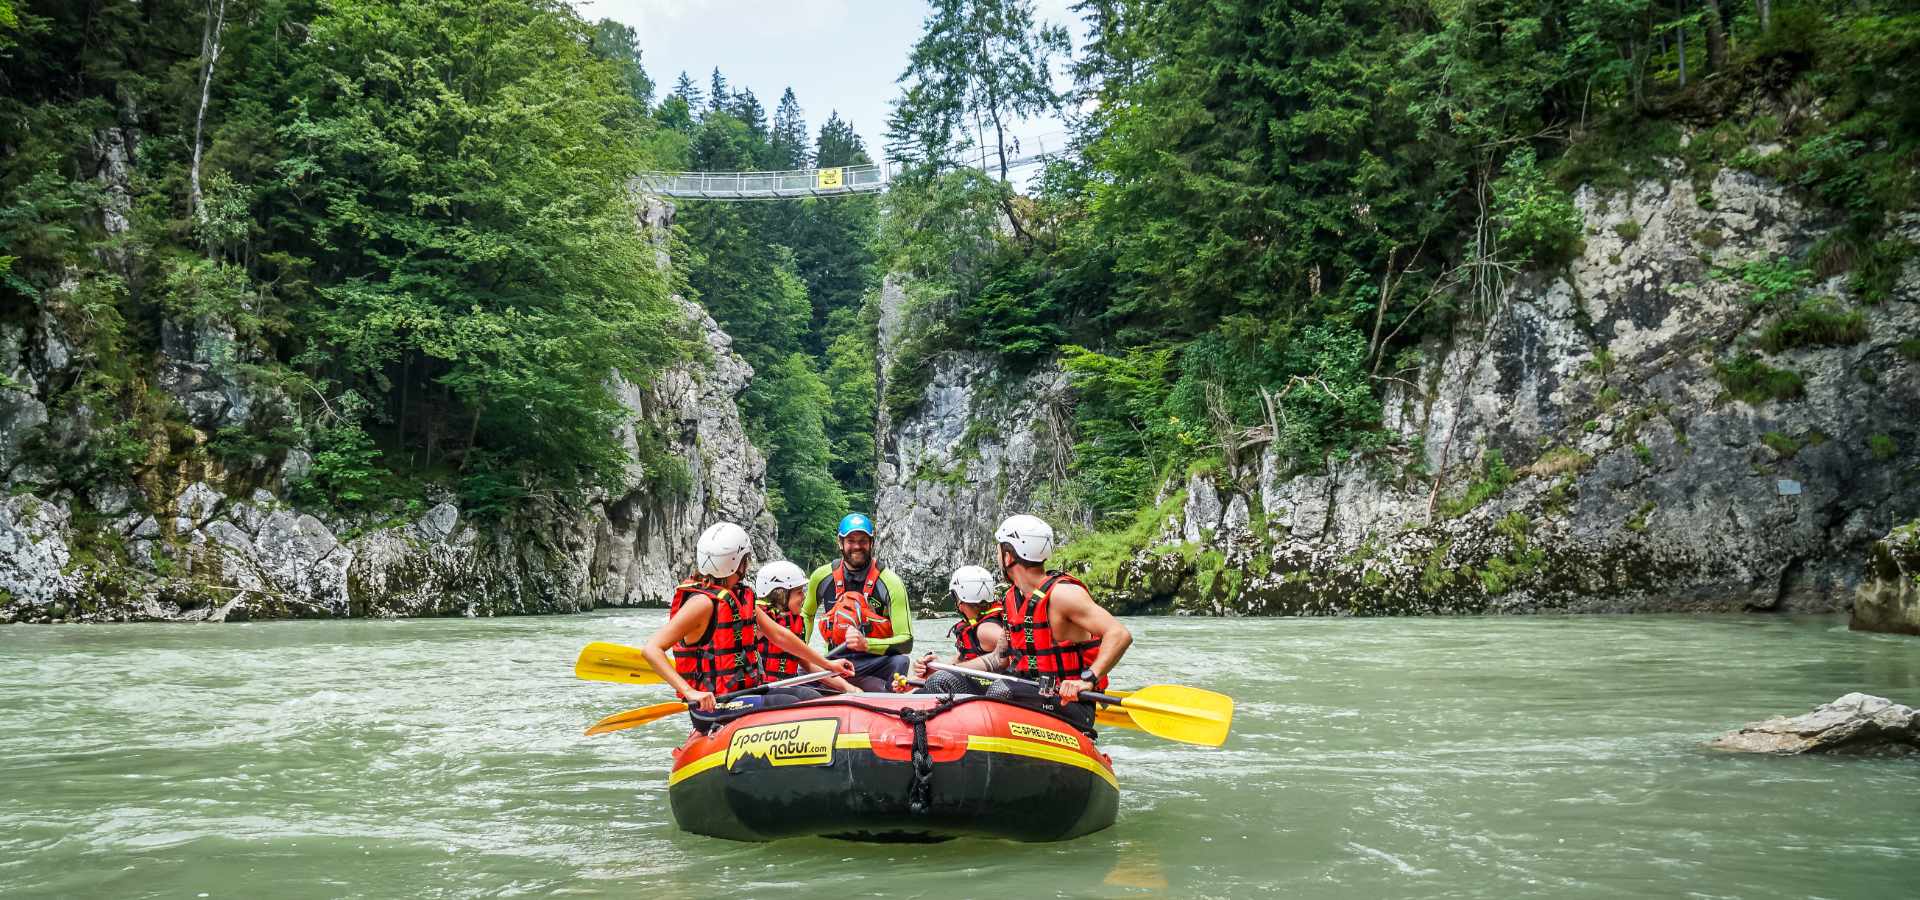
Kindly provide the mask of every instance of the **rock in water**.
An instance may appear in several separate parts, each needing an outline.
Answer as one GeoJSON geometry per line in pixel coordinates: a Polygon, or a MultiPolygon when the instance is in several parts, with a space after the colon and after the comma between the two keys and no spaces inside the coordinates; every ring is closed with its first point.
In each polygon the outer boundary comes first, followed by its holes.
{"type": "Polygon", "coordinates": [[[1784,754],[1823,753],[1877,756],[1894,756],[1920,753],[1920,716],[1914,709],[1877,696],[1852,692],[1801,716],[1790,717],[1780,716],[1747,725],[1707,743],[1708,748],[1733,751],[1784,754]]]}
{"type": "Polygon", "coordinates": [[[1920,519],[1893,530],[1887,537],[1873,545],[1869,559],[1867,580],[1856,597],[1850,620],[1850,629],[1920,635],[1920,519]]]}

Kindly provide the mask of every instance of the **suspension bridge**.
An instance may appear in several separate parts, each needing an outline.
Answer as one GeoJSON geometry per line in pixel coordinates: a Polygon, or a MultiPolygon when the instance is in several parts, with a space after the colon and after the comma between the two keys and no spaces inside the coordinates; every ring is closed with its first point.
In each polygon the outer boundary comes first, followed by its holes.
{"type": "MultiPolygon", "coordinates": [[[[884,191],[892,184],[894,171],[888,163],[866,165],[773,171],[708,172],[643,172],[636,178],[636,187],[643,193],[672,198],[729,201],[770,200],[854,195],[884,191]]],[[[1007,169],[1023,168],[1043,162],[1049,155],[1043,152],[1008,160],[1007,169]]],[[[997,160],[976,168],[998,171],[997,160]]]]}

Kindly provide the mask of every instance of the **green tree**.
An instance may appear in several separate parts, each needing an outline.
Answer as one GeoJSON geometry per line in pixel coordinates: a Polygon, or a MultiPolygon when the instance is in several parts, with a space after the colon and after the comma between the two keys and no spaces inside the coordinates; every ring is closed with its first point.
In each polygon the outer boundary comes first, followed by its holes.
{"type": "Polygon", "coordinates": [[[601,19],[594,25],[591,47],[596,56],[614,65],[631,96],[643,107],[652,106],[654,85],[642,66],[642,55],[634,29],[611,19],[601,19]]]}
{"type": "Polygon", "coordinates": [[[489,0],[478,5],[339,0],[312,21],[307,49],[318,89],[295,99],[282,133],[293,154],[282,165],[283,225],[303,237],[305,252],[326,256],[332,276],[305,314],[318,372],[380,397],[396,392],[389,372],[423,373],[448,392],[452,407],[422,413],[450,419],[463,468],[510,466],[525,489],[616,479],[623,470],[612,426],[622,411],[604,385],[615,368],[639,379],[682,355],[681,328],[648,243],[635,232],[626,179],[644,165],[639,142],[645,121],[619,70],[591,56],[589,29],[563,3],[489,0]]]}
{"type": "Polygon", "coordinates": [[[677,78],[673,90],[669,96],[679,98],[691,110],[697,112],[703,109],[704,94],[699,87],[686,72],[682,71],[677,78]]]}
{"type": "Polygon", "coordinates": [[[1053,88],[1051,67],[1055,58],[1067,52],[1071,42],[1064,27],[1036,23],[1030,0],[936,0],[922,37],[916,42],[901,80],[907,87],[889,122],[889,150],[907,165],[926,169],[929,177],[944,168],[965,164],[961,156],[974,147],[997,160],[1000,206],[1017,235],[1025,232],[1007,185],[1011,153],[1017,152],[1007,132],[1018,120],[1058,110],[1061,100],[1053,88]],[[982,146],[986,132],[992,133],[992,143],[982,146]]]}
{"type": "Polygon", "coordinates": [[[823,378],[830,396],[825,422],[832,449],[831,472],[854,509],[872,509],[875,495],[874,484],[877,466],[875,424],[877,390],[875,361],[873,355],[876,308],[870,303],[856,315],[852,310],[836,310],[827,332],[831,336],[823,378]]]}
{"type": "Polygon", "coordinates": [[[785,90],[777,107],[772,121],[770,164],[777,169],[794,169],[807,168],[811,163],[811,154],[808,142],[808,134],[803,112],[790,86],[785,90]]]}

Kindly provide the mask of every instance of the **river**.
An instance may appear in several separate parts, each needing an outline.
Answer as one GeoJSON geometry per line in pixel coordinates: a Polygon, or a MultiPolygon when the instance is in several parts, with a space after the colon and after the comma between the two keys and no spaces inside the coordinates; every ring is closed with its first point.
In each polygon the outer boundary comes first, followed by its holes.
{"type": "MultiPolygon", "coordinates": [[[[685,735],[677,720],[589,739],[579,731],[598,716],[666,698],[662,688],[577,682],[569,674],[574,653],[589,639],[639,643],[663,614],[639,611],[546,618],[0,628],[0,896],[163,897],[756,896],[779,897],[1248,896],[1347,897],[1911,896],[1920,873],[1920,765],[1909,761],[1734,757],[1698,749],[1698,741],[1768,713],[1800,712],[1852,690],[1920,701],[1920,640],[1848,633],[1839,618],[1643,617],[1211,620],[1142,617],[1117,685],[1178,682],[1224,691],[1239,700],[1232,738],[1218,751],[1162,742],[1136,731],[1105,736],[1124,790],[1117,827],[1064,845],[1025,845],[969,839],[933,845],[864,845],[820,839],[748,846],[678,833],[664,807],[668,751],[685,735]]],[[[930,646],[949,622],[917,624],[930,646]]]]}

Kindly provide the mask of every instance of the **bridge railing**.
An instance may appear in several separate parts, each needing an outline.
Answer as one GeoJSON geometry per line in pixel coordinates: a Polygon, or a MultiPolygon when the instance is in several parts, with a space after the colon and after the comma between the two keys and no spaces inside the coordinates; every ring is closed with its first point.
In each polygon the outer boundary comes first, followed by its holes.
{"type": "Polygon", "coordinates": [[[884,190],[891,175],[884,165],[872,165],[764,172],[643,172],[636,180],[641,190],[661,196],[721,200],[740,200],[824,196],[884,190]]]}

